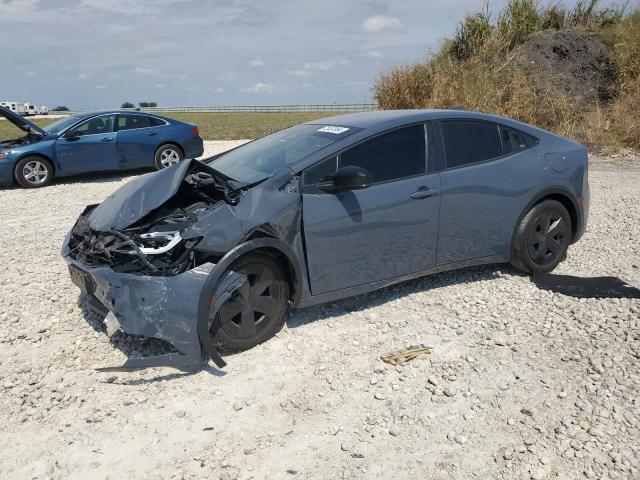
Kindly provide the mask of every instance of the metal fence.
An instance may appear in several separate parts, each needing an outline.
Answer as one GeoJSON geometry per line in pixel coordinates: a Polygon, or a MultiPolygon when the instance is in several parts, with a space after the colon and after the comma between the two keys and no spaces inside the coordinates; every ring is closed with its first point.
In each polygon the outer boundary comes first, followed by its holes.
{"type": "MultiPolygon", "coordinates": [[[[242,112],[263,113],[282,113],[305,112],[361,112],[375,110],[378,108],[377,104],[366,104],[325,104],[303,105],[274,105],[270,106],[260,105],[220,106],[212,106],[208,107],[200,106],[172,107],[152,107],[140,108],[140,110],[150,112],[163,113],[215,112],[220,113],[242,112]]],[[[51,114],[61,114],[65,113],[69,114],[95,110],[110,110],[108,109],[91,109],[87,110],[77,110],[70,112],[60,112],[52,111],[51,114]]],[[[138,110],[136,109],[121,109],[124,110],[138,110]]]]}

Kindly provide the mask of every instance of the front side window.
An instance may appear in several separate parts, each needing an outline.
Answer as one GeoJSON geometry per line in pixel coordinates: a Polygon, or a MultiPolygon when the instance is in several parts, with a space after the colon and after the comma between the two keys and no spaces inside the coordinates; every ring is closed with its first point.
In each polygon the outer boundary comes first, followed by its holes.
{"type": "Polygon", "coordinates": [[[94,117],[76,127],[74,130],[84,136],[87,135],[104,134],[113,132],[115,115],[103,115],[105,116],[94,117]]]}
{"type": "Polygon", "coordinates": [[[361,167],[370,172],[373,183],[377,183],[397,179],[424,174],[426,170],[425,128],[423,124],[398,129],[374,138],[343,152],[339,158],[339,166],[342,167],[351,165],[361,167]]]}
{"type": "Polygon", "coordinates": [[[446,120],[440,122],[445,152],[446,168],[454,168],[486,161],[503,155],[502,145],[497,124],[489,122],[469,120],[446,120]]]}
{"type": "Polygon", "coordinates": [[[315,164],[304,172],[304,185],[316,185],[325,184],[331,181],[331,178],[337,170],[338,161],[337,156],[333,156],[315,164]]]}
{"type": "Polygon", "coordinates": [[[120,114],[118,120],[118,131],[135,129],[146,128],[150,127],[149,117],[142,115],[120,114]]]}

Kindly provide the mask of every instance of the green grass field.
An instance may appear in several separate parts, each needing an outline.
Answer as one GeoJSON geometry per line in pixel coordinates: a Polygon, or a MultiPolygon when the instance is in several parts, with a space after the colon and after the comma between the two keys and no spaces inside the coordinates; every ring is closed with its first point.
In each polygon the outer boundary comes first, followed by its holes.
{"type": "MultiPolygon", "coordinates": [[[[239,113],[172,113],[164,115],[173,118],[198,125],[203,140],[228,140],[256,138],[296,124],[338,114],[321,112],[305,113],[298,112],[292,113],[262,113],[243,112],[239,113]]],[[[0,141],[20,137],[24,133],[5,120],[0,120],[0,141]]],[[[45,126],[56,119],[37,119],[32,121],[40,126],[45,126]]]]}

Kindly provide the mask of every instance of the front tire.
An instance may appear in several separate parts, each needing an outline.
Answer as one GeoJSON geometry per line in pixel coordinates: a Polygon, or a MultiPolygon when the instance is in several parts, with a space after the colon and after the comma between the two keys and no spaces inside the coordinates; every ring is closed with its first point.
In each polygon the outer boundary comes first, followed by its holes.
{"type": "Polygon", "coordinates": [[[269,255],[255,253],[244,256],[234,262],[229,269],[246,275],[248,279],[244,286],[235,291],[232,297],[220,308],[213,321],[210,334],[214,343],[227,350],[240,351],[249,349],[273,337],[283,326],[289,298],[289,286],[286,274],[281,264],[269,255]]]}
{"type": "Polygon", "coordinates": [[[30,156],[24,158],[17,162],[14,171],[14,175],[16,180],[19,185],[25,188],[38,188],[50,185],[53,179],[53,166],[49,161],[41,157],[34,156],[30,156]]]}
{"type": "Polygon", "coordinates": [[[571,239],[572,229],[571,219],[567,210],[560,202],[553,200],[546,200],[532,207],[522,220],[514,238],[512,253],[512,265],[518,269],[528,273],[542,273],[552,271],[559,263],[565,259],[568,247],[571,239]]]}
{"type": "Polygon", "coordinates": [[[158,148],[155,154],[155,164],[157,169],[160,170],[176,164],[180,162],[184,157],[181,149],[177,146],[173,144],[162,145],[162,146],[158,148]]]}

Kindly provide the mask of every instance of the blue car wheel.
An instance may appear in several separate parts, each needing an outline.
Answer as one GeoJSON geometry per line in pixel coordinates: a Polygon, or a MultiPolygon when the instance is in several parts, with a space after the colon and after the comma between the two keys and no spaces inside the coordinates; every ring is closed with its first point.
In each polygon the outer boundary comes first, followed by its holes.
{"type": "Polygon", "coordinates": [[[183,158],[182,150],[178,146],[171,144],[161,146],[156,152],[155,157],[155,163],[158,170],[171,166],[180,162],[183,158]]]}
{"type": "Polygon", "coordinates": [[[14,172],[15,178],[19,185],[25,188],[37,188],[47,186],[52,182],[53,176],[53,166],[49,161],[41,157],[33,156],[29,156],[20,160],[16,165],[14,172]]]}

